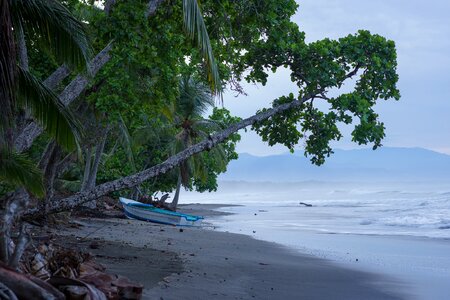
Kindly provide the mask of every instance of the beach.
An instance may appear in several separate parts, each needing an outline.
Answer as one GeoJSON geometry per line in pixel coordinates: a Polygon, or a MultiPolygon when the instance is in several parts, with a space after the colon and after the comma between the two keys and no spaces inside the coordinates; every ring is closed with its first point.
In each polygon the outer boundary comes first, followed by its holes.
{"type": "MultiPolygon", "coordinates": [[[[255,239],[245,235],[218,231],[207,225],[202,228],[184,228],[154,224],[140,221],[115,218],[102,219],[90,218],[82,218],[77,221],[81,226],[76,229],[68,229],[59,233],[70,237],[78,247],[93,254],[98,262],[104,264],[109,272],[123,275],[144,285],[143,299],[380,299],[409,299],[403,283],[387,276],[355,270],[309,255],[301,253],[275,243],[255,239]]],[[[214,210],[222,205],[183,205],[182,211],[204,215],[209,220],[224,214],[214,210]]]]}

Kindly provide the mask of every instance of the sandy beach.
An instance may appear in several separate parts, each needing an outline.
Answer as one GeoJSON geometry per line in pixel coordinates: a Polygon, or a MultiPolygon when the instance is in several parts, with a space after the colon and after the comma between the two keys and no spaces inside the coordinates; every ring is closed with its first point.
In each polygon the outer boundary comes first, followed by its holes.
{"type": "MultiPolygon", "coordinates": [[[[329,261],[301,254],[277,244],[254,239],[248,236],[216,231],[210,227],[200,228],[180,228],[124,219],[113,218],[105,219],[83,218],[78,220],[82,227],[63,231],[65,235],[71,236],[70,240],[79,247],[95,255],[97,261],[105,265],[110,272],[120,274],[144,285],[143,299],[332,299],[406,299],[407,297],[398,292],[402,287],[401,283],[379,275],[356,271],[335,265],[329,261]]],[[[200,214],[210,218],[222,213],[211,210],[221,205],[193,205],[181,208],[186,212],[200,214]]]]}

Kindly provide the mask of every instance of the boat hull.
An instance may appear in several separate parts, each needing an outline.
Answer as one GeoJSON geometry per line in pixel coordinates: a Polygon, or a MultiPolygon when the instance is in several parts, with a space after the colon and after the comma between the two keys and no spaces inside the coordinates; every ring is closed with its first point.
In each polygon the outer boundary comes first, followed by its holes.
{"type": "Polygon", "coordinates": [[[204,217],[188,215],[169,211],[157,208],[153,206],[148,204],[144,204],[136,201],[124,198],[120,198],[125,214],[128,218],[133,219],[152,222],[162,224],[172,225],[179,226],[200,226],[204,217]]]}

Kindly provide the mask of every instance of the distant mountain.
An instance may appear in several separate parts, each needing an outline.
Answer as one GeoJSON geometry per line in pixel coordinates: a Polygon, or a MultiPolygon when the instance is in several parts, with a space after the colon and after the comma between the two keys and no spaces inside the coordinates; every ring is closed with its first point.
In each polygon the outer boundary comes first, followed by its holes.
{"type": "Polygon", "coordinates": [[[421,148],[392,148],[384,147],[374,151],[370,149],[346,150],[336,150],[334,154],[328,158],[325,164],[319,167],[311,164],[309,159],[298,153],[293,154],[289,153],[278,155],[259,157],[244,153],[239,155],[239,159],[230,163],[227,172],[221,175],[220,180],[265,181],[279,182],[286,181],[302,181],[309,180],[332,181],[388,181],[393,180],[400,181],[431,180],[429,181],[450,179],[450,156],[421,148]]]}

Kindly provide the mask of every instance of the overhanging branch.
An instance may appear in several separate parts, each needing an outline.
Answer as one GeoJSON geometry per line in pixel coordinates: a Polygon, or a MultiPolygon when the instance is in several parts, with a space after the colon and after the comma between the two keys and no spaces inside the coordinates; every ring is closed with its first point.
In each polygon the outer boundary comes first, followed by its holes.
{"type": "MultiPolygon", "coordinates": [[[[132,175],[109,182],[101,184],[91,190],[77,193],[67,198],[51,203],[47,208],[47,212],[53,213],[70,210],[80,205],[98,198],[112,192],[130,188],[139,185],[147,180],[166,173],[178,165],[183,161],[194,155],[203,151],[208,150],[227,139],[230,135],[242,129],[267,119],[275,115],[300,106],[305,102],[314,97],[310,95],[302,98],[302,99],[283,104],[259,113],[230,126],[222,131],[217,133],[171,157],[162,163],[132,175]]],[[[38,217],[42,215],[43,211],[41,207],[37,207],[28,211],[25,217],[38,217]]]]}

